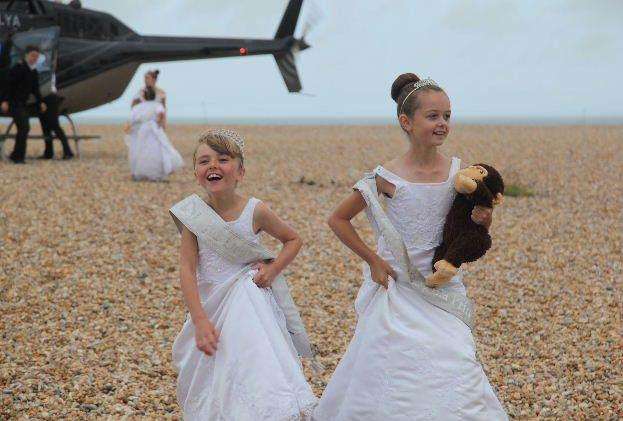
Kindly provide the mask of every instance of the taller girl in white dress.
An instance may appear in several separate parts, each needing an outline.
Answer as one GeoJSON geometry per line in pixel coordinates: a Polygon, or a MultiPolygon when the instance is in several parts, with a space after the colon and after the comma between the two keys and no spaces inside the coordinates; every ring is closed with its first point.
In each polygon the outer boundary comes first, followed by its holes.
{"type": "Polygon", "coordinates": [[[154,70],[150,70],[145,73],[144,78],[145,86],[140,89],[134,97],[131,106],[133,107],[141,102],[146,101],[145,94],[147,89],[151,88],[155,91],[156,95],[155,99],[159,102],[166,108],[166,94],[164,90],[157,86],[157,82],[160,71],[156,69],[154,70]]]}
{"type": "Polygon", "coordinates": [[[133,179],[157,181],[162,180],[170,174],[183,166],[183,159],[170,142],[163,128],[165,117],[165,110],[162,104],[156,100],[155,91],[151,88],[147,88],[145,94],[145,101],[139,103],[132,108],[130,121],[126,129],[128,135],[125,139],[129,149],[129,159],[131,172],[133,179]]]}
{"type": "Polygon", "coordinates": [[[182,236],[180,262],[181,288],[190,314],[173,346],[173,363],[178,372],[177,397],[186,420],[221,421],[284,421],[309,420],[317,400],[306,381],[298,356],[311,356],[311,350],[304,327],[284,280],[279,274],[295,257],[302,245],[297,233],[271,211],[266,204],[253,197],[245,198],[236,193],[236,187],[244,175],[242,138],[233,131],[210,131],[200,138],[194,157],[196,181],[205,189],[205,200],[193,194],[170,209],[182,236]],[[262,230],[284,244],[281,252],[275,257],[262,247],[259,234],[262,230]]]}
{"type": "MultiPolygon", "coordinates": [[[[471,331],[471,307],[459,274],[447,284],[435,289],[426,287],[424,280],[432,271],[432,260],[435,247],[440,244],[445,218],[455,194],[452,178],[461,165],[458,158],[447,159],[438,150],[449,133],[450,103],[446,93],[429,79],[420,81],[414,74],[402,74],[392,85],[392,98],[397,102],[399,122],[409,140],[409,149],[405,154],[375,169],[373,174],[356,184],[355,191],[340,204],[331,216],[329,224],[338,237],[367,263],[364,267],[364,281],[355,303],[358,319],[355,335],[324,392],[314,416],[318,421],[479,420],[485,421],[506,420],[507,416],[492,389],[475,354],[475,346],[471,331]],[[365,209],[379,238],[376,253],[364,244],[349,220],[365,209]],[[378,193],[386,198],[386,213],[379,204],[378,193]]],[[[490,224],[490,215],[481,208],[471,216],[478,223],[490,224]]]]}

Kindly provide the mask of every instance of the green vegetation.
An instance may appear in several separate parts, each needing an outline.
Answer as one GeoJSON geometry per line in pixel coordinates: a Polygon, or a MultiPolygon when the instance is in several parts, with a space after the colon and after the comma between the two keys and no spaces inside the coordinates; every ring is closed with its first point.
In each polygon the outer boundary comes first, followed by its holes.
{"type": "Polygon", "coordinates": [[[528,188],[519,185],[513,184],[509,184],[511,185],[506,186],[504,190],[504,196],[513,197],[531,197],[535,195],[533,191],[528,188]]]}

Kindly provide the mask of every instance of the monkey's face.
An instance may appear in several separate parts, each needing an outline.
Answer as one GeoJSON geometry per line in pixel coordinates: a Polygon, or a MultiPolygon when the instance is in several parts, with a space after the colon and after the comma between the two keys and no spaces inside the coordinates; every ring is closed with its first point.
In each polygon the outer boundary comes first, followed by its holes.
{"type": "Polygon", "coordinates": [[[475,192],[479,183],[481,183],[486,176],[488,175],[488,171],[483,167],[479,165],[472,165],[472,166],[459,170],[456,177],[455,182],[455,188],[459,193],[466,194],[471,194],[475,192]]]}
{"type": "Polygon", "coordinates": [[[486,164],[477,164],[468,167],[457,172],[457,176],[455,180],[455,188],[458,193],[469,195],[477,191],[479,185],[485,188],[490,196],[492,206],[502,204],[503,200],[504,183],[500,174],[496,169],[486,164]]]}
{"type": "Polygon", "coordinates": [[[477,182],[481,182],[488,175],[488,171],[483,167],[479,165],[473,165],[459,171],[459,175],[460,174],[471,179],[477,182]]]}

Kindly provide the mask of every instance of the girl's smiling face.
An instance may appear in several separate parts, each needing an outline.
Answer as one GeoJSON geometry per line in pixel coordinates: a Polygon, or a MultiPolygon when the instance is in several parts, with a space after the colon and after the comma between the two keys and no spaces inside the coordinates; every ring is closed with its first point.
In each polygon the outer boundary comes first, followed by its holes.
{"type": "Polygon", "coordinates": [[[244,174],[244,168],[239,159],[223,153],[216,151],[206,144],[200,144],[196,151],[195,170],[195,176],[199,184],[212,194],[216,194],[228,191],[233,191],[236,187],[238,183],[242,181],[244,174]]]}
{"type": "Polygon", "coordinates": [[[418,98],[419,106],[410,117],[404,114],[399,115],[399,120],[402,127],[409,135],[411,141],[428,146],[441,146],[450,132],[450,124],[451,108],[449,99],[445,92],[428,90],[418,93],[418,98]]]}

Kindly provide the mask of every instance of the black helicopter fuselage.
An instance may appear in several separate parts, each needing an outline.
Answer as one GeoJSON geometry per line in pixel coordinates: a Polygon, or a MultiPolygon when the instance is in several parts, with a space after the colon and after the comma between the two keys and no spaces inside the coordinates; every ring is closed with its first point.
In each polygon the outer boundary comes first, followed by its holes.
{"type": "Polygon", "coordinates": [[[274,39],[212,38],[153,36],[139,35],[110,14],[84,8],[79,8],[44,0],[15,0],[11,1],[0,1],[0,36],[4,42],[12,34],[18,34],[42,28],[60,27],[56,71],[56,85],[61,96],[65,98],[62,104],[63,112],[68,114],[89,109],[111,102],[122,95],[141,63],[268,54],[274,55],[287,87],[292,92],[299,92],[301,87],[294,61],[293,53],[308,47],[303,40],[294,38],[294,31],[303,0],[290,0],[274,39]]]}

